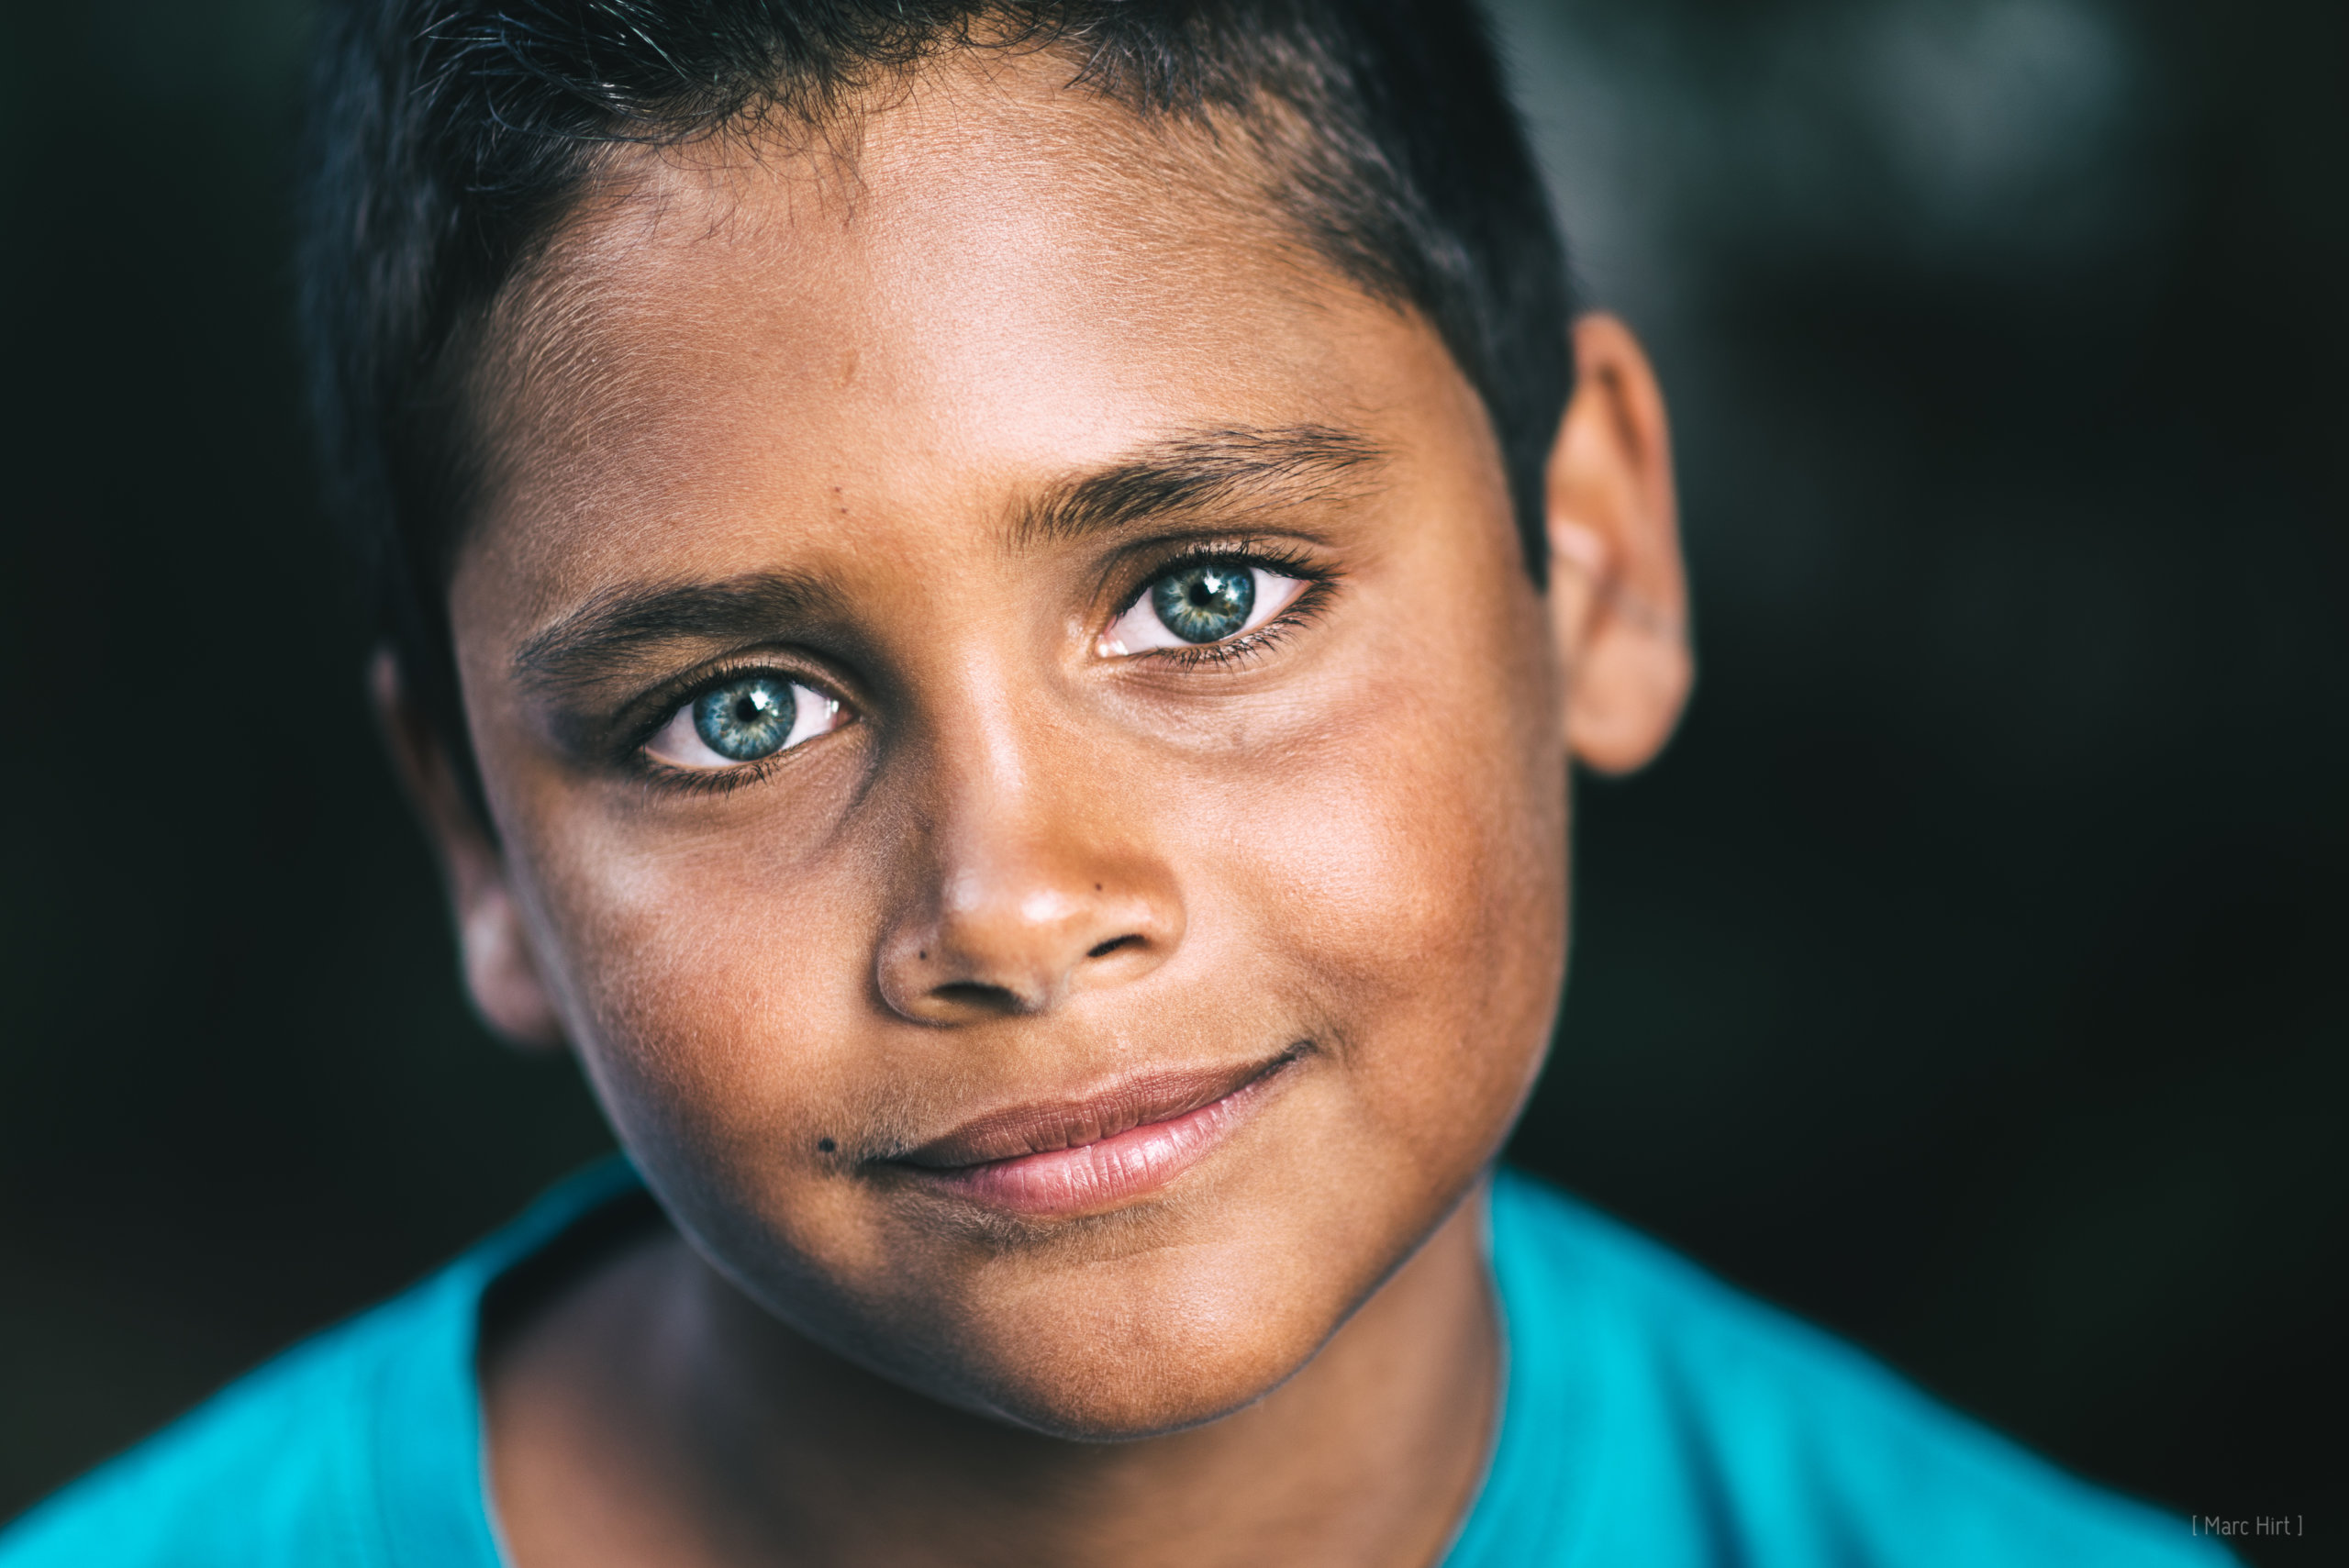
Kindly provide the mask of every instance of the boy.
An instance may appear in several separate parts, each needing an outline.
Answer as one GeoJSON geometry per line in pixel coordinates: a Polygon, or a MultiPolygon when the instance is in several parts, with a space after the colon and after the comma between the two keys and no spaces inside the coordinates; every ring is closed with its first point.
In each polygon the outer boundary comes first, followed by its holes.
{"type": "Polygon", "coordinates": [[[1570,322],[1551,219],[1474,17],[1438,4],[1036,4],[379,0],[338,17],[324,49],[306,285],[329,465],[379,590],[387,639],[375,685],[392,746],[446,868],[471,994],[507,1037],[577,1051],[630,1160],[583,1177],[417,1291],[287,1356],[17,1526],[0,1563],[1197,1563],[2178,1562],[2214,1560],[2176,1526],[2065,1480],[1828,1343],[1491,1164],[1542,1059],[1564,972],[1568,760],[1621,772],[1664,743],[1691,679],[1663,403],[1635,342],[1604,317],[1570,322]]]}

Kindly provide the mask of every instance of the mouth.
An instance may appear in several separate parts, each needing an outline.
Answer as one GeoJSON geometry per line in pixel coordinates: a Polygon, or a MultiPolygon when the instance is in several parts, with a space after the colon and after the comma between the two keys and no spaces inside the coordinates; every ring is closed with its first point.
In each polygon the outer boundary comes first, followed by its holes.
{"type": "Polygon", "coordinates": [[[884,1162],[929,1187],[992,1208],[1030,1218],[1071,1217],[1105,1209],[1165,1187],[1222,1144],[1264,1100],[1278,1079],[1311,1049],[1301,1042],[1264,1062],[1220,1072],[1143,1074],[1082,1099],[1017,1106],[974,1119],[943,1137],[884,1162]]]}

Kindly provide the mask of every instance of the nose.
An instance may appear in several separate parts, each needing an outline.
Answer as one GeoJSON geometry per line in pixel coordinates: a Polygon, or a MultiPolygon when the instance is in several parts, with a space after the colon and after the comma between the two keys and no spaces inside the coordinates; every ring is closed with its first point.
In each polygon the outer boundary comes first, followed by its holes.
{"type": "Polygon", "coordinates": [[[910,844],[916,863],[906,898],[883,934],[877,966],[878,991],[891,1010],[912,1021],[943,1026],[1050,1011],[1075,991],[1133,981],[1165,962],[1181,941],[1185,918],[1170,867],[1146,845],[1144,817],[1078,757],[1013,756],[998,742],[963,765],[939,770],[924,827],[910,844]]]}

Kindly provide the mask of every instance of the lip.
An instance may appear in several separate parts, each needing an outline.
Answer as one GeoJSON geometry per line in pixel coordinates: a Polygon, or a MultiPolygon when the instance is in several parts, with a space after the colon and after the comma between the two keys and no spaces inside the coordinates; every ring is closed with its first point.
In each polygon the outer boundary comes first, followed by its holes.
{"type": "Polygon", "coordinates": [[[990,1208],[1030,1218],[1069,1217],[1108,1208],[1163,1188],[1211,1153],[1244,1121],[1308,1048],[1298,1044],[1272,1058],[1231,1070],[1141,1074],[1080,1099],[1022,1106],[976,1118],[946,1135],[888,1162],[921,1184],[990,1208]]]}

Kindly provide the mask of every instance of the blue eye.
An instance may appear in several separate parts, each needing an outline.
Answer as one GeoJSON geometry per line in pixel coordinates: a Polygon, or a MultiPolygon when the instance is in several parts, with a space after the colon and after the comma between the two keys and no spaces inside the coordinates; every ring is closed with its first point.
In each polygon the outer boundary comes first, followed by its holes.
{"type": "Polygon", "coordinates": [[[720,770],[764,760],[842,727],[853,717],[839,699],[780,673],[745,673],[728,680],[679,706],[644,746],[647,756],[673,767],[699,771],[720,770]]]}
{"type": "Polygon", "coordinates": [[[1262,565],[1213,557],[1186,562],[1170,568],[1152,582],[1102,633],[1096,647],[1104,657],[1127,657],[1161,650],[1178,650],[1226,643],[1265,626],[1297,602],[1309,583],[1262,565]]]}
{"type": "Polygon", "coordinates": [[[795,728],[798,705],[791,684],[770,676],[755,675],[731,681],[704,695],[690,706],[695,732],[712,751],[730,762],[749,762],[766,757],[782,749],[795,728]]]}
{"type": "Polygon", "coordinates": [[[1247,626],[1256,599],[1254,572],[1246,566],[1225,562],[1203,562],[1184,565],[1156,580],[1149,595],[1159,621],[1176,637],[1190,644],[1215,643],[1236,634],[1247,626]]]}

